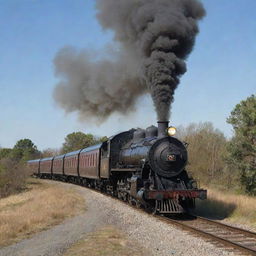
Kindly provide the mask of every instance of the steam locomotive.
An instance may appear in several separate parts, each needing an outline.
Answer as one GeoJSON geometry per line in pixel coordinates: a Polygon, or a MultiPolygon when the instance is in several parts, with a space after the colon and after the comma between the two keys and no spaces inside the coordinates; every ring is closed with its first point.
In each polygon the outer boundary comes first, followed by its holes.
{"type": "Polygon", "coordinates": [[[28,164],[33,173],[42,178],[49,178],[82,184],[85,186],[95,188],[124,200],[139,207],[144,207],[155,213],[164,214],[183,213],[195,208],[195,198],[206,199],[207,195],[207,191],[202,189],[198,189],[196,181],[190,177],[185,169],[188,158],[186,144],[174,137],[176,130],[174,127],[168,127],[169,122],[158,122],[158,127],[152,126],[145,130],[139,129],[133,129],[123,132],[111,137],[106,141],[100,144],[62,155],[53,157],[28,161],[28,164]]]}

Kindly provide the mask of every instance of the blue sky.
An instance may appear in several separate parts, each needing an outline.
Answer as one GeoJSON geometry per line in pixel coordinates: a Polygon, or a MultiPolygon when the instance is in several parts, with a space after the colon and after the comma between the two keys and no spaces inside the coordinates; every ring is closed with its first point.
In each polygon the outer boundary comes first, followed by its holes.
{"type": "MultiPolygon", "coordinates": [[[[86,48],[101,51],[105,45],[112,43],[112,33],[101,29],[95,17],[94,0],[0,0],[0,102],[1,106],[0,119],[0,147],[12,147],[19,138],[30,138],[40,149],[60,147],[68,133],[76,131],[90,132],[97,135],[111,135],[116,132],[134,127],[144,127],[156,123],[156,118],[152,102],[149,96],[141,98],[136,111],[128,116],[116,115],[112,117],[106,122],[100,125],[79,122],[76,113],[66,115],[55,103],[52,97],[52,92],[57,81],[54,75],[53,59],[57,51],[64,46],[71,45],[81,49],[86,48]]],[[[188,71],[182,78],[175,95],[175,101],[172,107],[172,124],[177,125],[186,125],[192,122],[209,121],[230,137],[232,133],[230,125],[226,124],[226,119],[235,105],[256,91],[256,0],[203,0],[208,14],[200,24],[200,33],[194,50],[187,61],[188,71]]]]}

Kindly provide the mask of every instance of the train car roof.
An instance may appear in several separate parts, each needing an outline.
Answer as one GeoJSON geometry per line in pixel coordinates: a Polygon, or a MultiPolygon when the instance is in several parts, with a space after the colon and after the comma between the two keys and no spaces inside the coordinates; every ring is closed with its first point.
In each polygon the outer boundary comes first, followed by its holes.
{"type": "Polygon", "coordinates": [[[39,161],[43,162],[45,161],[49,161],[53,160],[53,157],[47,157],[49,158],[44,158],[39,161]]]}
{"type": "Polygon", "coordinates": [[[56,157],[55,155],[54,160],[56,159],[59,159],[64,158],[65,154],[57,156],[56,157]]]}
{"type": "Polygon", "coordinates": [[[71,152],[65,154],[65,157],[73,156],[74,155],[78,155],[80,153],[81,149],[79,149],[79,150],[71,152]]]}
{"type": "Polygon", "coordinates": [[[34,159],[36,160],[31,160],[27,161],[27,163],[31,163],[38,162],[41,160],[39,159],[34,159]]]}
{"type": "Polygon", "coordinates": [[[101,147],[103,143],[99,143],[101,144],[97,144],[86,148],[82,149],[81,153],[88,152],[101,148],[101,147]]]}

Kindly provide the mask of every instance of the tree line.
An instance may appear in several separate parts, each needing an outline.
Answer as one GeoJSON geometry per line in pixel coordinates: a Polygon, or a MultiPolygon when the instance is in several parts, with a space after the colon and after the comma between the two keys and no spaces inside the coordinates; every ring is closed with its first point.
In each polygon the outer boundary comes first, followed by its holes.
{"type": "MultiPolygon", "coordinates": [[[[196,124],[191,124],[186,127],[179,127],[177,136],[188,144],[189,160],[187,168],[192,175],[204,185],[218,187],[222,189],[227,189],[245,193],[252,195],[256,195],[256,95],[251,96],[237,104],[226,121],[233,126],[234,135],[231,139],[227,139],[221,131],[215,128],[212,123],[208,122],[196,124]]],[[[27,160],[48,157],[56,155],[63,154],[93,145],[101,142],[107,140],[107,137],[96,137],[91,134],[87,134],[80,132],[74,132],[66,136],[61,149],[47,149],[40,152],[32,141],[28,139],[19,140],[12,149],[8,148],[0,148],[0,197],[5,196],[24,187],[26,178],[25,164],[27,160]]]]}
{"type": "Polygon", "coordinates": [[[256,96],[253,95],[237,104],[227,119],[227,122],[232,125],[234,133],[232,139],[227,139],[221,131],[214,128],[213,124],[211,123],[190,124],[189,126],[180,128],[180,137],[188,143],[189,160],[188,169],[196,178],[206,185],[212,185],[224,189],[235,190],[238,192],[244,192],[251,195],[256,195],[256,96]]]}

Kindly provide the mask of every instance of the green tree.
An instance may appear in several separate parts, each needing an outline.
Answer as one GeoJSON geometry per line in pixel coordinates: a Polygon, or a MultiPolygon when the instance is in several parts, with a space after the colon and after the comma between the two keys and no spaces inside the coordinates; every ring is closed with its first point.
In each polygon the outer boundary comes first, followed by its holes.
{"type": "Polygon", "coordinates": [[[65,142],[63,143],[62,152],[63,153],[71,152],[77,150],[94,145],[103,141],[107,139],[106,137],[98,138],[95,137],[91,134],[86,134],[82,132],[73,132],[75,133],[68,134],[65,139],[65,142]]]}
{"type": "Polygon", "coordinates": [[[29,139],[22,139],[17,142],[12,150],[11,154],[11,158],[16,161],[25,161],[38,157],[40,154],[35,144],[29,139]]]}
{"type": "Polygon", "coordinates": [[[234,136],[230,142],[228,146],[228,153],[227,162],[231,168],[235,168],[239,170],[242,185],[244,186],[247,193],[251,194],[256,195],[256,95],[251,95],[250,97],[236,105],[230,116],[226,121],[233,126],[234,132],[234,136]]]}
{"type": "Polygon", "coordinates": [[[97,143],[99,143],[104,142],[108,140],[108,137],[106,136],[102,136],[104,137],[101,137],[97,139],[96,138],[97,143]]]}
{"type": "Polygon", "coordinates": [[[0,160],[9,156],[10,156],[10,155],[12,151],[12,149],[8,148],[1,148],[0,151],[0,160]]]}

